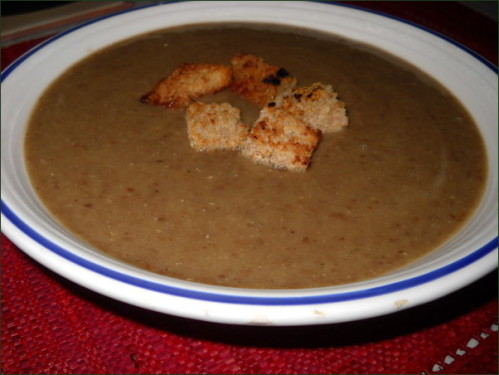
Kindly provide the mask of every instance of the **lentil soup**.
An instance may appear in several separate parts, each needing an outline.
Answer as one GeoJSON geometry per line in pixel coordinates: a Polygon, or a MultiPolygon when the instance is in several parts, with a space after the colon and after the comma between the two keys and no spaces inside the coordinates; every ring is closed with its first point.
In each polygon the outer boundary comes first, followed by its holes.
{"type": "MultiPolygon", "coordinates": [[[[32,115],[25,140],[27,166],[35,189],[50,212],[67,228],[96,249],[121,260],[156,273],[204,283],[248,288],[301,288],[327,286],[369,279],[407,265],[437,248],[459,230],[479,202],[486,178],[485,150],[479,132],[465,109],[448,91],[413,66],[376,49],[326,34],[280,26],[241,24],[211,25],[205,24],[163,30],[134,38],[97,52],[69,69],[44,93],[32,115]],[[253,163],[232,151],[197,152],[188,145],[184,110],[171,110],[141,103],[140,97],[182,63],[228,63],[231,57],[242,51],[260,56],[273,65],[285,67],[303,86],[317,81],[332,85],[346,105],[350,126],[336,134],[323,134],[308,171],[301,173],[284,171],[253,163]]],[[[257,118],[259,109],[227,90],[201,99],[207,102],[228,102],[241,109],[244,122],[251,124],[257,118]]]]}

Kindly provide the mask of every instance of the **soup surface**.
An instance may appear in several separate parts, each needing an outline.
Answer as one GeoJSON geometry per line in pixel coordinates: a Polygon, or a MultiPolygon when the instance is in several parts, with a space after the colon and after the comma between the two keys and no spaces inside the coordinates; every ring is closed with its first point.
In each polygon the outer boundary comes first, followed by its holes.
{"type": "MultiPolygon", "coordinates": [[[[300,288],[326,286],[369,279],[405,265],[434,250],[461,227],[480,199],[486,175],[485,154],[480,135],[466,111],[445,89],[413,67],[378,50],[329,35],[270,25],[229,24],[225,25],[200,25],[164,30],[122,42],[90,56],[62,75],[44,94],[32,116],[26,136],[27,165],[36,190],[46,206],[64,226],[97,249],[123,261],[156,273],[204,283],[250,288],[300,288]],[[284,67],[304,86],[317,81],[332,85],[347,106],[350,125],[338,134],[324,134],[309,169],[303,173],[284,171],[253,163],[234,151],[197,152],[188,145],[184,110],[171,110],[141,103],[139,98],[182,63],[228,63],[231,57],[242,51],[260,56],[269,64],[284,67]]],[[[208,102],[229,102],[242,110],[243,120],[252,125],[260,109],[226,90],[201,100],[208,102]]]]}

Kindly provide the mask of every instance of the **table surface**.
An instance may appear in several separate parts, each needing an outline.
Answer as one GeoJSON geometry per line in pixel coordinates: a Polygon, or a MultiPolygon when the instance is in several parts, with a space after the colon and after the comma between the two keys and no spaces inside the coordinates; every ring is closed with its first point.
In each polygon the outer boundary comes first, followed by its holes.
{"type": "MultiPolygon", "coordinates": [[[[304,373],[497,373],[497,294],[497,270],[467,287],[436,301],[391,315],[349,323],[301,327],[253,327],[226,325],[196,321],[152,312],[116,301],[95,293],[66,280],[30,259],[2,235],[1,276],[1,373],[7,373],[304,373]]],[[[399,17],[431,29],[455,40],[497,65],[497,22],[456,2],[352,2],[356,5],[399,17]]],[[[24,52],[41,41],[34,39],[2,48],[2,69],[24,52]]]]}

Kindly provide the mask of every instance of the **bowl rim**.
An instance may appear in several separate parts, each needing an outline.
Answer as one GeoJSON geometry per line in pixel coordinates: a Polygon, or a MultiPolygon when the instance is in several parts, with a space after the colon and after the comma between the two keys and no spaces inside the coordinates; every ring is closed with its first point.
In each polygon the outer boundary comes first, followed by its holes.
{"type": "MultiPolygon", "coordinates": [[[[450,276],[455,277],[457,272],[471,265],[481,263],[487,258],[488,265],[482,265],[482,274],[475,277],[486,275],[484,271],[490,271],[498,266],[489,260],[497,253],[498,240],[497,235],[464,257],[450,262],[439,268],[402,280],[385,284],[382,277],[378,284],[365,289],[358,289],[359,286],[370,284],[370,280],[358,283],[350,291],[347,287],[335,288],[330,287],[293,290],[276,290],[266,291],[241,289],[222,287],[186,282],[175,282],[178,280],[165,277],[148,279],[124,273],[88,260],[60,246],[36,231],[19,216],[4,197],[4,186],[2,180],[2,231],[23,250],[43,264],[54,266],[25,247],[33,246],[33,242],[56,255],[87,269],[87,270],[129,285],[179,297],[223,304],[265,306],[291,306],[341,303],[356,300],[369,299],[373,297],[384,296],[405,290],[425,286],[430,282],[450,276]],[[20,240],[19,236],[29,237],[20,240]]],[[[138,8],[126,10],[93,20],[66,31],[42,43],[26,53],[7,67],[1,77],[2,83],[21,65],[32,56],[61,38],[105,20],[159,6],[172,7],[182,7],[183,5],[174,3],[157,3],[138,8]]],[[[497,68],[488,61],[471,50],[447,37],[423,27],[392,16],[344,4],[326,4],[328,8],[334,6],[379,16],[396,21],[440,38],[470,55],[484,66],[497,73],[497,68]]],[[[189,6],[200,3],[215,3],[228,8],[238,2],[190,2],[189,6]]],[[[306,7],[323,6],[315,2],[306,3],[300,2],[292,2],[306,7]]],[[[319,322],[344,321],[348,317],[323,319],[319,322]]],[[[278,6],[273,2],[250,2],[265,6],[278,6]]],[[[446,294],[456,289],[448,285],[441,293],[446,294]]],[[[295,318],[296,324],[310,324],[301,318],[295,318]]],[[[224,321],[223,317],[209,317],[216,321],[224,321]]],[[[2,165],[4,162],[4,154],[2,150],[2,165]]],[[[425,302],[423,297],[419,303],[425,302]]],[[[111,296],[108,291],[103,293],[111,296]]],[[[66,275],[70,280],[72,275],[66,275]]],[[[2,124],[2,134],[4,129],[2,124]]]]}

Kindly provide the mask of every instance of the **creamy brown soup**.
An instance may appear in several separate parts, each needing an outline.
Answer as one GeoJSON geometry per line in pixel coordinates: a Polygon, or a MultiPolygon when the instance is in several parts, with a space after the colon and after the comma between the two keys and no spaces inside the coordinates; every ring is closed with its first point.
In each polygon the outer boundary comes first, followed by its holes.
{"type": "MultiPolygon", "coordinates": [[[[485,148],[472,119],[452,95],[419,70],[379,50],[324,34],[282,27],[228,24],[191,26],[160,31],[120,43],[90,56],[70,69],[46,91],[33,114],[26,136],[27,165],[36,191],[50,211],[65,227],[99,250],[128,263],[164,275],[211,284],[257,288],[306,288],[353,282],[378,276],[413,262],[448,240],[466,221],[481,196],[486,174],[485,148]],[[284,67],[304,85],[319,81],[333,86],[347,106],[351,126],[336,134],[324,134],[310,166],[304,173],[282,171],[251,162],[234,151],[197,152],[189,146],[183,110],[171,110],[141,103],[139,98],[181,63],[228,63],[230,58],[241,51],[258,55],[270,64],[284,67]]],[[[203,101],[228,101],[242,110],[244,120],[252,124],[258,113],[257,107],[225,90],[203,101]]]]}

